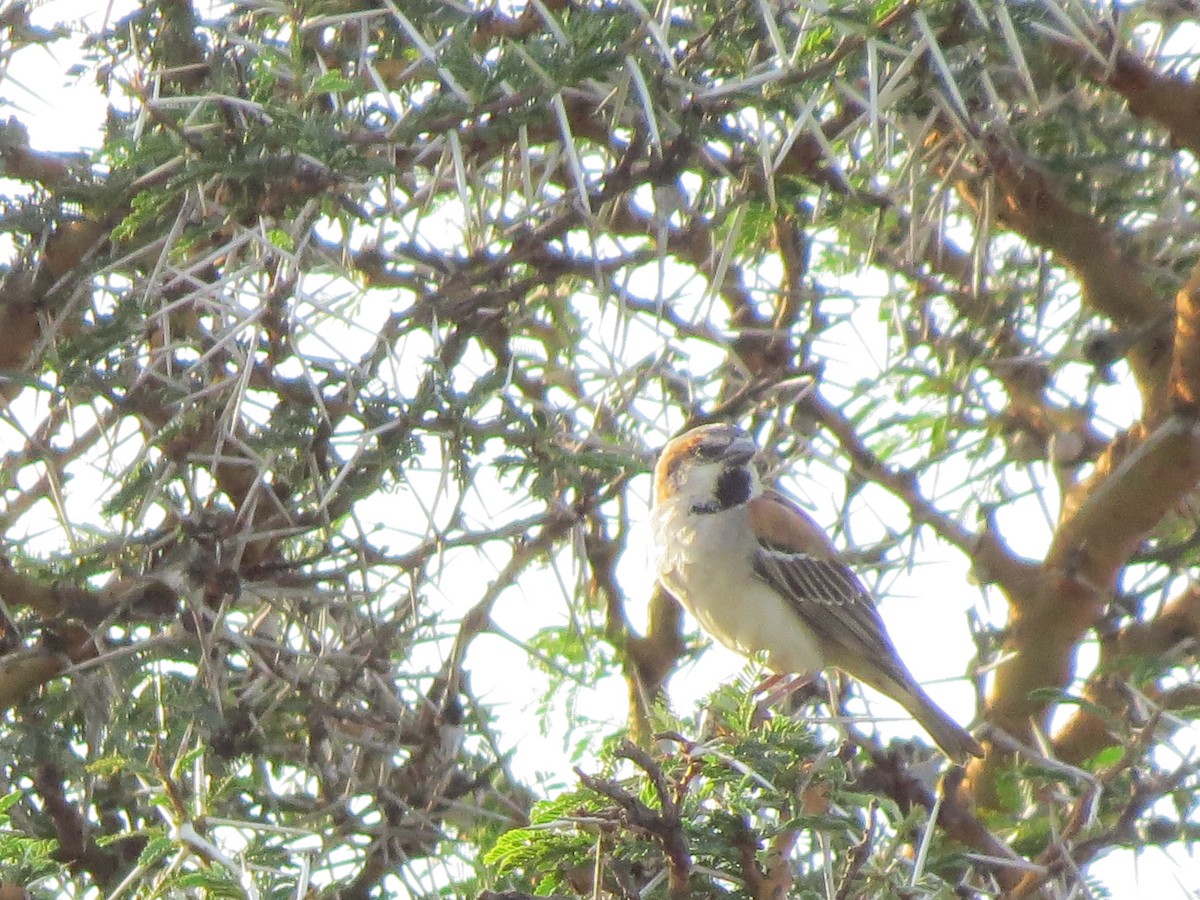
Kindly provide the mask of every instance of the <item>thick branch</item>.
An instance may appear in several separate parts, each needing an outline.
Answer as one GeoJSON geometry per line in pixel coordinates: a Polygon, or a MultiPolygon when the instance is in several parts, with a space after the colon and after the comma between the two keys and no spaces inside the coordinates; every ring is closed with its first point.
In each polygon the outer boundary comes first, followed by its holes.
{"type": "MultiPolygon", "coordinates": [[[[1200,263],[1193,269],[1189,280],[1176,296],[1176,317],[1174,346],[1170,377],[1170,387],[1172,406],[1176,410],[1193,414],[1200,413],[1200,263]]],[[[1195,118],[1200,124],[1200,115],[1195,118]]]]}
{"type": "Polygon", "coordinates": [[[1127,51],[1122,50],[1117,54],[1106,83],[1126,98],[1133,114],[1150,119],[1167,128],[1174,143],[1200,154],[1200,83],[1180,76],[1171,77],[1156,72],[1127,51]]]}
{"type": "Polygon", "coordinates": [[[1010,888],[1016,885],[1029,864],[1023,860],[1005,843],[990,832],[988,828],[976,815],[954,786],[944,784],[940,806],[934,793],[919,779],[893,757],[883,753],[872,753],[873,766],[865,770],[859,781],[859,786],[874,793],[885,794],[905,809],[917,806],[931,812],[937,807],[938,813],[937,823],[949,836],[989,858],[991,862],[984,865],[1002,888],[1010,888]]]}
{"type": "Polygon", "coordinates": [[[1019,558],[1006,548],[992,529],[986,529],[979,533],[969,531],[952,518],[941,513],[920,491],[915,478],[911,473],[887,467],[863,442],[850,422],[837,410],[813,392],[809,392],[804,401],[815,417],[833,433],[860,474],[890,491],[907,505],[914,521],[930,526],[941,538],[959,549],[971,559],[975,569],[991,583],[998,584],[1008,595],[1022,595],[1029,591],[1038,575],[1038,567],[1019,558]]]}
{"type": "Polygon", "coordinates": [[[1109,66],[1103,65],[1097,57],[1069,41],[1054,41],[1054,47],[1059,54],[1068,58],[1093,82],[1106,85],[1125,98],[1133,115],[1153,122],[1167,129],[1175,146],[1186,148],[1200,156],[1200,83],[1181,75],[1166,75],[1156,71],[1125,49],[1111,53],[1112,38],[1101,42],[1101,48],[1110,59],[1109,66]]]}
{"type": "MultiPolygon", "coordinates": [[[[1156,617],[1149,621],[1133,622],[1102,641],[1099,665],[1100,675],[1092,679],[1084,690],[1084,696],[1093,704],[1119,715],[1129,703],[1130,693],[1114,686],[1113,679],[1131,671],[1142,663],[1169,660],[1171,652],[1200,641],[1200,586],[1192,585],[1182,593],[1167,603],[1156,617]]],[[[1114,742],[1114,736],[1105,717],[1084,706],[1070,718],[1054,739],[1055,756],[1067,763],[1079,764],[1114,742]]],[[[1180,701],[1180,695],[1158,689],[1147,692],[1152,700],[1160,703],[1167,709],[1174,708],[1180,701]]]]}
{"type": "MultiPolygon", "coordinates": [[[[997,217],[1000,222],[1032,244],[1053,252],[1058,261],[1078,277],[1086,305],[1123,328],[1142,330],[1141,339],[1130,347],[1129,358],[1148,416],[1155,419],[1162,407],[1165,369],[1169,361],[1169,322],[1161,317],[1166,310],[1145,277],[1141,266],[1122,248],[1113,232],[1089,212],[1075,207],[1052,177],[1016,148],[991,137],[981,144],[997,194],[997,217]]],[[[960,194],[977,211],[983,207],[983,190],[979,181],[963,178],[959,182],[960,194]]]]}
{"type": "Polygon", "coordinates": [[[1166,420],[1135,447],[1110,475],[1096,486],[1073,514],[1061,522],[1046,559],[1047,568],[1071,578],[1091,589],[1109,592],[1120,569],[1143,539],[1180,500],[1190,492],[1200,478],[1200,421],[1192,416],[1176,415],[1166,420]]]}
{"type": "Polygon", "coordinates": [[[1066,687],[1073,672],[1076,648],[1085,631],[1096,623],[1110,598],[1118,574],[1147,533],[1200,479],[1200,423],[1190,417],[1174,416],[1136,447],[1107,478],[1099,482],[1073,514],[1060,524],[1035,590],[1011,605],[1005,661],[997,668],[988,701],[988,718],[1004,730],[1028,742],[1032,720],[1043,717],[1047,700],[1030,696],[1041,689],[1066,687]]]}

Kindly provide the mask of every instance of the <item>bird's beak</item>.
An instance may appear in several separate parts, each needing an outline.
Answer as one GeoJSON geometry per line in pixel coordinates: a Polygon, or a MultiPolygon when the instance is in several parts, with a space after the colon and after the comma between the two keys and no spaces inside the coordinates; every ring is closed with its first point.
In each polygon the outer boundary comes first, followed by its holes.
{"type": "Polygon", "coordinates": [[[736,464],[741,464],[747,462],[755,456],[758,448],[749,436],[742,435],[735,438],[723,452],[722,456],[725,461],[736,464]]]}

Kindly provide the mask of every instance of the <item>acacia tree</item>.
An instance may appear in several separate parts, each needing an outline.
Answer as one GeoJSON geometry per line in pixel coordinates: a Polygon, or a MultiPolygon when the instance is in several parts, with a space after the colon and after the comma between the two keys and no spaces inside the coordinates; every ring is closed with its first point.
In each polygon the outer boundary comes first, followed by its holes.
{"type": "MultiPolygon", "coordinates": [[[[1187,4],[1113,6],[1077,0],[814,3],[615,3],[245,2],[203,13],[185,0],[156,0],[87,37],[84,69],[113,103],[99,150],[61,157],[30,145],[18,113],[3,130],[9,260],[0,295],[0,496],[5,890],[50,894],[398,895],[492,890],[652,896],[942,895],[1078,896],[1089,863],[1117,847],[1194,841],[1197,775],[1180,731],[1197,705],[1196,481],[1200,478],[1200,273],[1196,258],[1197,50],[1187,4]],[[808,720],[862,705],[846,691],[815,689],[767,719],[742,692],[718,693],[703,724],[666,713],[671,675],[694,650],[692,625],[638,568],[648,469],[665,439],[685,426],[720,418],[748,426],[791,485],[825,503],[839,540],[892,613],[928,618],[930,607],[895,588],[928,555],[966,561],[972,575],[937,590],[974,600],[975,657],[960,682],[978,688],[976,726],[987,757],[934,783],[928,747],[886,744],[866,720],[831,730],[808,720]],[[487,699],[517,666],[552,699],[615,675],[628,683],[628,727],[615,734],[581,711],[569,723],[577,740],[629,736],[557,791],[532,787],[513,725],[487,699]]],[[[4,61],[80,37],[14,4],[0,18],[4,61]]]]}

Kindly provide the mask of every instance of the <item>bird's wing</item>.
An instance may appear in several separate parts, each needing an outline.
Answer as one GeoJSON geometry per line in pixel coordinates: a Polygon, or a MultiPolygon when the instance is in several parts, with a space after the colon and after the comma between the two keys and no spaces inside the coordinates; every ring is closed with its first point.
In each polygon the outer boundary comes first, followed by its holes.
{"type": "Polygon", "coordinates": [[[900,686],[910,685],[911,678],[899,662],[870,594],[852,570],[836,559],[823,559],[789,549],[782,549],[764,544],[754,558],[754,573],[772,586],[819,639],[828,662],[879,689],[884,689],[878,675],[900,686]]]}

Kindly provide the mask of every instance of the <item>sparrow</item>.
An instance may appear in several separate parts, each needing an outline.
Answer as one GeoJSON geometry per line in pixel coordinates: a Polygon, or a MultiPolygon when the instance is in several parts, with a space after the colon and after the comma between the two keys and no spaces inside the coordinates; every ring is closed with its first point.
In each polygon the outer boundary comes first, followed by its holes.
{"type": "Polygon", "coordinates": [[[977,741],[931,701],[902,662],[886,632],[870,592],[844,562],[823,530],[797,505],[777,490],[763,486],[756,464],[757,447],[749,435],[733,424],[719,423],[696,427],[668,441],[655,466],[653,522],[658,580],[714,639],[745,656],[761,654],[769,668],[779,674],[810,674],[831,665],[899,702],[955,763],[984,754],[977,741]]]}

